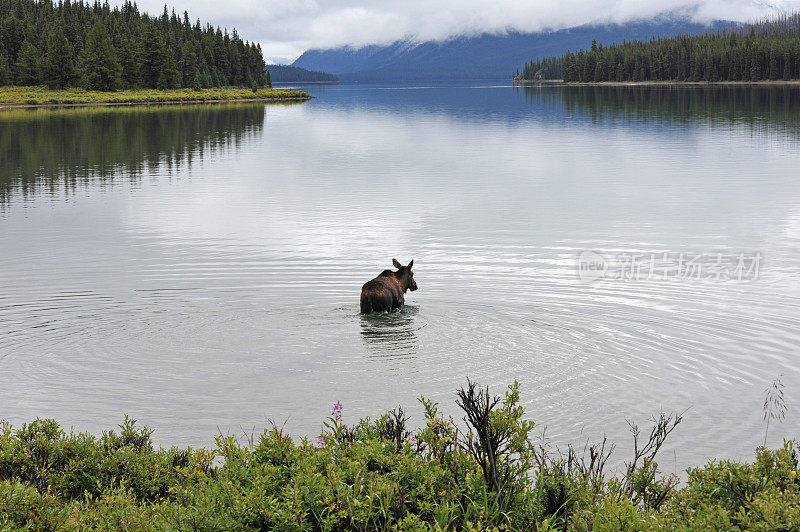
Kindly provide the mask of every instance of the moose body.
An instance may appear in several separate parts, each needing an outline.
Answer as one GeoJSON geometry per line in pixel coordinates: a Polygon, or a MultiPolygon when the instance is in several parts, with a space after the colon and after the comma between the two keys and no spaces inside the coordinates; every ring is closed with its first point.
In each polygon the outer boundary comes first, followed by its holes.
{"type": "Polygon", "coordinates": [[[405,292],[409,290],[413,291],[417,290],[417,285],[413,278],[413,273],[411,269],[413,265],[413,260],[406,266],[401,265],[397,260],[393,258],[393,265],[398,269],[397,271],[385,270],[375,278],[363,285],[360,300],[361,314],[367,314],[374,312],[390,311],[403,305],[405,292]]]}

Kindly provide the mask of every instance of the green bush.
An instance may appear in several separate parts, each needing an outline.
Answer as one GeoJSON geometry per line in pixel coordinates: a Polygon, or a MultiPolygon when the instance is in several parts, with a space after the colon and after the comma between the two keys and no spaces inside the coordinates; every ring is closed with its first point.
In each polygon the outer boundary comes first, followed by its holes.
{"type": "MultiPolygon", "coordinates": [[[[151,430],[126,417],[118,431],[108,431],[100,437],[64,432],[54,420],[37,420],[14,430],[7,422],[0,423],[0,529],[67,530],[97,529],[183,530],[589,530],[800,529],[800,489],[797,444],[790,441],[778,450],[758,450],[754,463],[716,462],[689,470],[686,485],[677,490],[674,479],[660,477],[654,457],[663,438],[637,443],[635,455],[622,477],[606,477],[603,468],[614,447],[599,443],[581,454],[570,447],[565,455],[534,448],[529,437],[533,423],[525,419],[516,382],[499,398],[471,383],[457,393],[466,425],[440,415],[437,404],[422,398],[426,424],[414,434],[402,409],[351,424],[345,422],[341,405],[336,403],[317,441],[295,440],[275,426],[244,442],[219,434],[213,449],[154,449],[151,430]]],[[[667,436],[677,419],[662,415],[651,434],[667,436]]]]}

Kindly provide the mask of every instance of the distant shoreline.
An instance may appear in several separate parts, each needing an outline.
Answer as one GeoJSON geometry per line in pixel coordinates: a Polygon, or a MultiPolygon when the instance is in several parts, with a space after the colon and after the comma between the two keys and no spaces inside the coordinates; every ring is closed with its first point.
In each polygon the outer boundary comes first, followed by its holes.
{"type": "Polygon", "coordinates": [[[610,81],[596,82],[565,82],[561,80],[513,80],[514,85],[546,85],[569,86],[614,86],[618,87],[637,86],[749,86],[800,86],[800,80],[774,80],[752,81],[717,81],[713,82],[703,81],[632,81],[614,82],[610,81]]]}
{"type": "Polygon", "coordinates": [[[338,79],[335,81],[273,81],[273,86],[278,85],[307,85],[311,84],[322,85],[337,85],[341,83],[338,79]]]}
{"type": "Polygon", "coordinates": [[[314,97],[309,95],[304,97],[264,98],[214,99],[186,100],[146,101],[122,102],[96,102],[74,103],[19,104],[8,104],[0,103],[0,110],[7,109],[48,108],[87,107],[141,106],[160,105],[197,104],[228,103],[278,102],[298,102],[312,100],[314,97]]]}
{"type": "Polygon", "coordinates": [[[262,89],[226,88],[154,90],[150,89],[138,89],[115,91],[88,91],[77,88],[58,90],[51,90],[38,86],[0,86],[0,109],[125,106],[158,104],[163,105],[250,102],[296,102],[310,100],[312,97],[304,91],[292,89],[262,89]]]}

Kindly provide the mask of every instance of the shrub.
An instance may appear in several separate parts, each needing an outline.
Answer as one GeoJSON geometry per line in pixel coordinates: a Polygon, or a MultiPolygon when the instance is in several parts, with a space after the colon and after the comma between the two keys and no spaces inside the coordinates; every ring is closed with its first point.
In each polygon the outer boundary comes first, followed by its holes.
{"type": "Polygon", "coordinates": [[[657,452],[682,418],[663,414],[655,419],[647,441],[640,441],[640,431],[633,424],[634,454],[621,477],[607,477],[603,469],[615,447],[604,440],[579,451],[570,445],[564,454],[534,447],[529,437],[534,424],[524,418],[517,382],[497,397],[470,381],[456,393],[465,418],[463,426],[441,415],[436,403],[423,398],[425,425],[414,435],[405,411],[400,407],[372,421],[368,418],[348,425],[341,404],[335,404],[317,442],[293,439],[276,425],[244,439],[219,434],[212,449],[154,449],[151,430],[126,417],[117,432],[109,431],[100,437],[64,432],[54,420],[36,420],[15,431],[7,422],[0,423],[0,529],[54,529],[349,530],[532,530],[800,529],[800,491],[797,444],[789,441],[778,450],[759,449],[752,463],[722,461],[689,470],[686,486],[679,489],[674,478],[659,476],[656,462],[657,452]]]}

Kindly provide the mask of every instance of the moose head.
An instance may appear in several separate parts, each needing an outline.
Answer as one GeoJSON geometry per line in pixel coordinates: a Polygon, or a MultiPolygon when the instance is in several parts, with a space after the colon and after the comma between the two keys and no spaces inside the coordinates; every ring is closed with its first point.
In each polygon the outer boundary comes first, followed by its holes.
{"type": "Polygon", "coordinates": [[[407,266],[403,266],[398,260],[393,258],[392,261],[394,266],[398,269],[395,275],[400,282],[404,293],[409,290],[416,291],[418,287],[413,277],[412,267],[414,262],[413,259],[407,266]]]}

